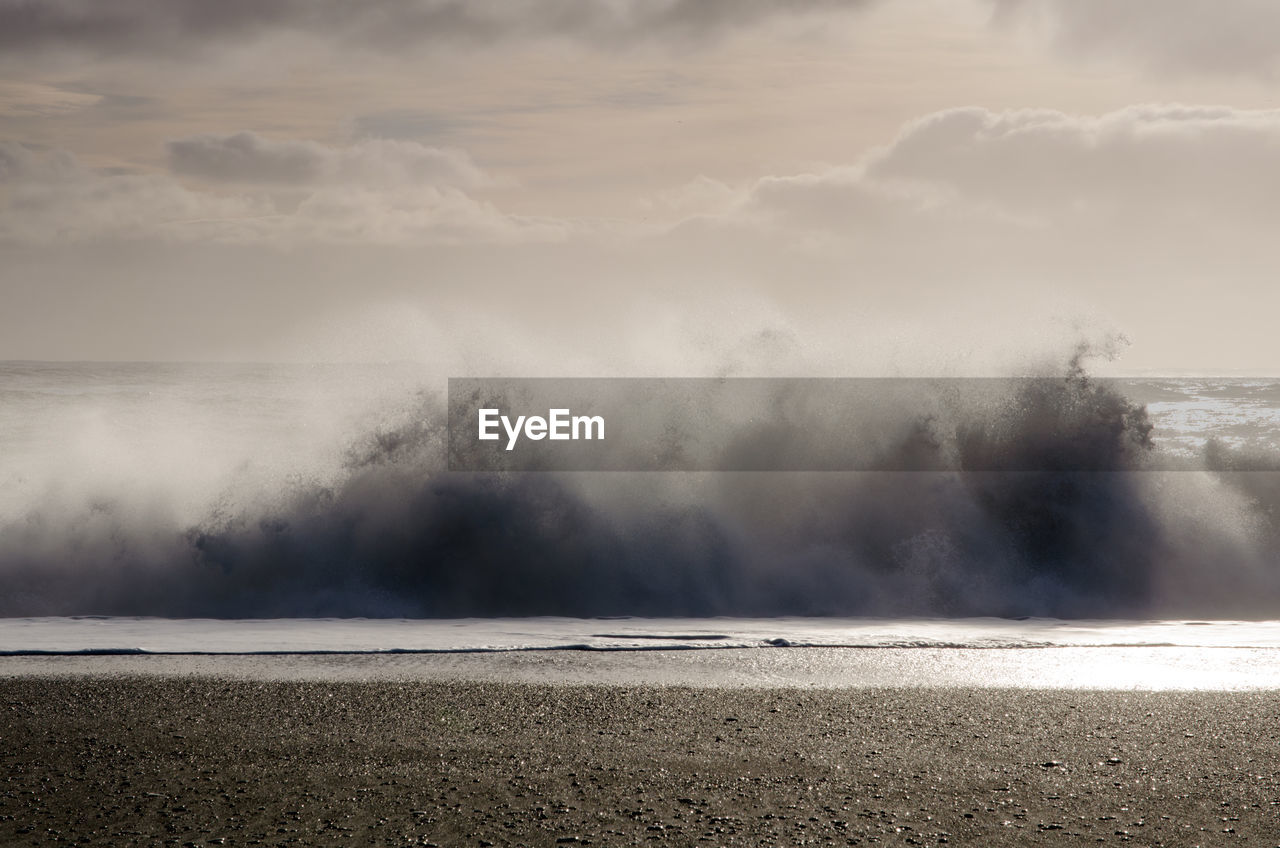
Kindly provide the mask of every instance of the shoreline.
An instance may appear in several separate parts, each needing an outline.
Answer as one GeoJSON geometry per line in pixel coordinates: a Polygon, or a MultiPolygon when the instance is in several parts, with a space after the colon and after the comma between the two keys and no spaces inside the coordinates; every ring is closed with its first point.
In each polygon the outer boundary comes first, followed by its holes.
{"type": "Polygon", "coordinates": [[[709,688],[480,682],[301,681],[119,675],[110,677],[12,677],[0,679],[0,781],[0,843],[19,845],[220,844],[485,845],[1024,845],[1029,844],[1274,845],[1279,808],[1280,704],[1275,692],[1141,692],[974,688],[709,688]]]}
{"type": "Polygon", "coordinates": [[[595,684],[619,686],[685,686],[701,688],[991,688],[1061,690],[1227,691],[1280,691],[1280,648],[1149,646],[1121,647],[1021,647],[1017,648],[889,647],[858,648],[769,646],[756,648],[715,648],[624,651],[558,650],[418,653],[230,654],[88,654],[0,656],[0,677],[110,677],[119,675],[179,679],[207,677],[255,681],[324,681],[595,684]]]}

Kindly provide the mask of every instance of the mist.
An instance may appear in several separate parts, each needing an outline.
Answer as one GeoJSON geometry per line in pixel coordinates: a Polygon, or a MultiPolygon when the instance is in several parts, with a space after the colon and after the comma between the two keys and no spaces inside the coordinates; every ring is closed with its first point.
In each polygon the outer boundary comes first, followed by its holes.
{"type": "MultiPolygon", "coordinates": [[[[28,451],[22,481],[11,478],[0,538],[0,614],[225,617],[713,616],[846,615],[1120,617],[1261,616],[1280,601],[1278,488],[1265,460],[1213,442],[1184,470],[1150,470],[1157,451],[1146,410],[1086,370],[1099,349],[1083,341],[1036,381],[1010,381],[1004,395],[947,423],[907,412],[882,414],[850,435],[901,452],[924,471],[659,473],[466,473],[446,470],[446,399],[421,367],[213,366],[171,366],[168,375],[145,374],[170,400],[78,400],[85,452],[119,460],[88,471],[72,457],[28,451]],[[244,408],[239,433],[228,433],[225,403],[230,389],[244,408]],[[129,445],[127,403],[150,424],[129,445]]],[[[731,427],[719,437],[728,452],[745,448],[731,427]]],[[[102,379],[117,384],[131,371],[119,365],[102,379]]]]}

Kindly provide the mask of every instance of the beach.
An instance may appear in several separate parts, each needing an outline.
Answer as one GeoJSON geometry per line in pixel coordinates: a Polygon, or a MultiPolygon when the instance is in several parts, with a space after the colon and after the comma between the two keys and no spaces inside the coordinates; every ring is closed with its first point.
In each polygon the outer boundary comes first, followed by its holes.
{"type": "Polygon", "coordinates": [[[969,0],[367,0],[0,0],[0,847],[326,846],[788,848],[792,846],[1280,848],[1280,0],[969,0]]]}
{"type": "Polygon", "coordinates": [[[1280,845],[1280,701],[1272,691],[1109,691],[951,687],[848,688],[550,684],[486,681],[267,679],[143,674],[135,669],[109,675],[7,674],[0,678],[0,843],[8,845],[635,845],[1097,845],[1280,845]]]}

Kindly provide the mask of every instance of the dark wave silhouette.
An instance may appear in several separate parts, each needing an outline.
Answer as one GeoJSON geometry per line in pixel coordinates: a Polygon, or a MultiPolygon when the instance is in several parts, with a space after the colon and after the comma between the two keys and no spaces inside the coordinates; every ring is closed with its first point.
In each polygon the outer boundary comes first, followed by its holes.
{"type": "Polygon", "coordinates": [[[1260,471],[1267,458],[1244,458],[1213,444],[1195,474],[1144,471],[1153,449],[1146,412],[1085,372],[1081,350],[1058,377],[1015,385],[995,404],[954,422],[909,417],[887,423],[877,441],[908,454],[919,472],[671,474],[469,474],[445,471],[444,400],[424,394],[414,416],[354,439],[336,476],[222,502],[195,526],[183,526],[122,494],[81,505],[39,505],[0,528],[0,614],[12,616],[82,614],[233,617],[356,616],[456,617],[546,615],[736,616],[902,614],[1091,617],[1156,615],[1274,617],[1280,610],[1280,473],[1260,471]],[[1072,471],[1077,467],[1120,468],[1109,472],[1072,471]]]}

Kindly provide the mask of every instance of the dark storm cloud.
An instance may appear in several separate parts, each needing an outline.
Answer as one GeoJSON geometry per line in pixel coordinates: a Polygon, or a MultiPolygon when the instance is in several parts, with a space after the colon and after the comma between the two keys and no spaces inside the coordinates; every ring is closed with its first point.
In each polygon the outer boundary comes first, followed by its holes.
{"type": "Polygon", "coordinates": [[[1116,59],[1133,62],[1161,72],[1232,74],[1273,77],[1280,66],[1280,4],[1269,0],[1030,0],[995,0],[997,19],[1020,21],[1044,28],[1056,47],[1070,55],[1116,59]]]}
{"type": "Polygon", "coordinates": [[[97,54],[180,54],[195,46],[244,41],[275,32],[293,32],[380,48],[479,43],[531,37],[563,37],[610,45],[669,39],[702,38],[776,18],[825,11],[846,11],[868,6],[874,0],[620,0],[606,3],[569,0],[368,0],[359,3],[340,0],[168,0],[114,0],[108,3],[85,0],[56,0],[40,3],[23,0],[0,0],[0,50],[31,52],[62,48],[97,54]]]}

